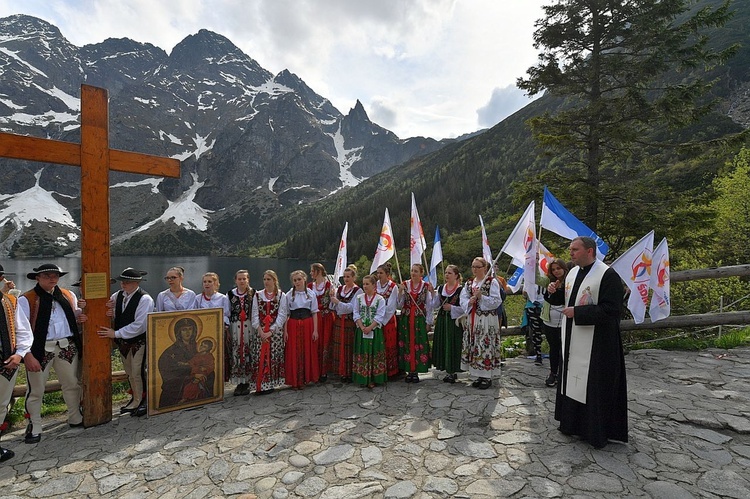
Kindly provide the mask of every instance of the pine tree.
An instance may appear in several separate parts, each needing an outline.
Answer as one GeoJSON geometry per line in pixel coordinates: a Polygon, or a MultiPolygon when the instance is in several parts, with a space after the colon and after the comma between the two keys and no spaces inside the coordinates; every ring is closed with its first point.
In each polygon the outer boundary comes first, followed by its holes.
{"type": "Polygon", "coordinates": [[[536,140],[552,152],[563,155],[552,177],[574,189],[583,199],[585,222],[595,231],[603,215],[600,211],[603,195],[618,191],[622,181],[639,177],[637,170],[642,165],[637,148],[653,144],[654,132],[664,127],[675,129],[695,122],[711,111],[712,103],[706,96],[714,82],[702,79],[706,69],[722,63],[736,51],[736,46],[714,49],[704,31],[723,26],[731,17],[730,0],[725,0],[717,8],[707,4],[695,10],[695,2],[684,0],[561,0],[544,7],[545,17],[536,22],[535,48],[540,49],[539,64],[528,69],[528,78],[518,80],[517,85],[532,95],[545,91],[559,99],[558,111],[532,118],[529,122],[536,140]]]}

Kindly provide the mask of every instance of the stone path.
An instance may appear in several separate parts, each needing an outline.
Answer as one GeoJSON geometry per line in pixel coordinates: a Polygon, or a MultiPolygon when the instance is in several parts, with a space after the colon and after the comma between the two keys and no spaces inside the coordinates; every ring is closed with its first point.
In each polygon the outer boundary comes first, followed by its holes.
{"type": "Polygon", "coordinates": [[[0,497],[72,497],[76,496],[198,498],[242,495],[246,497],[394,498],[463,497],[605,497],[622,496],[663,498],[716,497],[749,498],[750,492],[750,348],[727,351],[682,352],[636,351],[626,356],[629,389],[630,441],[596,450],[584,442],[560,434],[553,418],[554,390],[543,386],[547,370],[526,359],[508,359],[501,382],[485,392],[471,388],[464,379],[452,386],[440,381],[440,373],[423,375],[421,384],[398,382],[371,391],[332,381],[300,391],[285,390],[263,397],[228,397],[223,403],[145,419],[116,416],[111,424],[85,429],[71,429],[59,420],[47,420],[41,444],[24,445],[21,429],[3,437],[3,445],[15,450],[16,457],[0,466],[0,497]]]}

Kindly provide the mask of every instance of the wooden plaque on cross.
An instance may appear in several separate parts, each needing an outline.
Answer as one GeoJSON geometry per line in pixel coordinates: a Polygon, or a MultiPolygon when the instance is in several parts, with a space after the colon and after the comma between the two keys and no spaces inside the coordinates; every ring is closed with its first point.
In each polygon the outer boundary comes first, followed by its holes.
{"type": "MultiPolygon", "coordinates": [[[[77,166],[81,167],[81,235],[82,293],[86,296],[86,274],[104,274],[109,283],[110,268],[109,170],[165,177],[180,177],[180,162],[175,159],[109,149],[108,95],[105,89],[82,85],[81,90],[81,144],[23,136],[0,132],[0,157],[77,166]]],[[[83,409],[84,425],[88,427],[108,422],[112,419],[112,391],[111,340],[97,337],[97,328],[110,325],[110,318],[106,316],[106,303],[109,297],[88,299],[85,313],[89,320],[84,324],[82,362],[83,409]]]]}

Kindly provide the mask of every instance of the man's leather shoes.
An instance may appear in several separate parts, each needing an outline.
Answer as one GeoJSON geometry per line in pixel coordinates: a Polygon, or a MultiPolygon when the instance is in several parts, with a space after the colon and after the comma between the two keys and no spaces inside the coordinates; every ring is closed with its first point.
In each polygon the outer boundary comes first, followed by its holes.
{"type": "Polygon", "coordinates": [[[130,414],[132,413],[137,409],[133,408],[129,408],[125,406],[124,406],[120,408],[120,413],[121,415],[126,414],[130,414]]]}
{"type": "Polygon", "coordinates": [[[0,462],[3,462],[10,459],[15,455],[13,451],[0,447],[0,462]]]}
{"type": "Polygon", "coordinates": [[[24,442],[27,444],[35,444],[40,442],[41,438],[41,434],[26,433],[24,438],[24,442]]]}
{"type": "Polygon", "coordinates": [[[147,414],[147,407],[145,403],[145,402],[139,405],[136,409],[131,412],[131,417],[141,417],[147,414]]]}

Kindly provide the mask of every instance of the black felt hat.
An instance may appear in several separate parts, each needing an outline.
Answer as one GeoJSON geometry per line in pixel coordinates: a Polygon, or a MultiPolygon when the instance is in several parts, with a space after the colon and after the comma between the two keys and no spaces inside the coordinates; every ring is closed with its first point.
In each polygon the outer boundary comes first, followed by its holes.
{"type": "Polygon", "coordinates": [[[54,272],[62,276],[66,275],[69,272],[62,271],[57,265],[53,264],[44,264],[32,270],[34,271],[27,274],[27,279],[35,280],[38,275],[42,273],[54,272]]]}
{"type": "Polygon", "coordinates": [[[116,280],[123,281],[139,281],[146,280],[142,277],[148,274],[146,271],[137,270],[129,267],[123,270],[120,275],[115,278],[116,280]]]}

